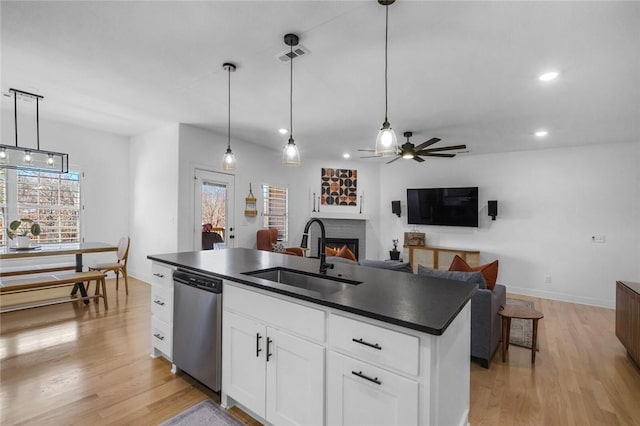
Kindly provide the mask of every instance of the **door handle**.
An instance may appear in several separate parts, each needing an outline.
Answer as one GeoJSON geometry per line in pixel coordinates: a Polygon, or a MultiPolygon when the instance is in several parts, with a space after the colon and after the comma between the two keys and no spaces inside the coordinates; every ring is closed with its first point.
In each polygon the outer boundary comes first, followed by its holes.
{"type": "Polygon", "coordinates": [[[154,337],[155,337],[160,340],[163,341],[164,339],[164,335],[163,337],[160,333],[156,333],[155,335],[154,333],[154,337]]]}
{"type": "Polygon", "coordinates": [[[267,350],[266,357],[266,361],[268,362],[270,357],[273,355],[270,352],[270,344],[274,341],[268,337],[267,336],[267,341],[266,352],[267,350]]]}
{"type": "Polygon", "coordinates": [[[256,333],[256,357],[259,357],[259,353],[263,350],[259,347],[260,345],[260,339],[263,337],[258,333],[256,333]]]}

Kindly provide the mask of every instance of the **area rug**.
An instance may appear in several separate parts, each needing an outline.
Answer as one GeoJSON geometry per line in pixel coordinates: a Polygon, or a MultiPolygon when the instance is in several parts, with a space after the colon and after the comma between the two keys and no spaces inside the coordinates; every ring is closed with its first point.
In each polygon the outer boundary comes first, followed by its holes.
{"type": "MultiPolygon", "coordinates": [[[[532,345],[533,325],[532,320],[528,320],[513,318],[511,324],[509,344],[512,345],[519,346],[531,349],[532,345]]],[[[522,305],[534,309],[534,303],[526,300],[507,298],[507,304],[522,305]]],[[[539,351],[539,340],[536,343],[536,350],[539,351]]]]}
{"type": "Polygon", "coordinates": [[[243,423],[238,420],[222,408],[217,404],[210,400],[205,400],[191,407],[174,417],[160,424],[160,426],[243,426],[243,423]]]}

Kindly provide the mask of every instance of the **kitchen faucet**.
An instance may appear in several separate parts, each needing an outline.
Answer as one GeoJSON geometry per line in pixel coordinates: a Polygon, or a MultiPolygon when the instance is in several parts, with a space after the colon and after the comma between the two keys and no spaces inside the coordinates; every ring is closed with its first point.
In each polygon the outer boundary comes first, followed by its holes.
{"type": "Polygon", "coordinates": [[[307,248],[308,238],[308,232],[311,224],[315,222],[319,225],[321,234],[320,249],[320,274],[326,274],[327,269],[333,269],[334,264],[326,262],[325,245],[325,230],[324,225],[321,220],[315,218],[311,218],[306,224],[303,232],[302,241],[300,245],[303,248],[307,248]]]}

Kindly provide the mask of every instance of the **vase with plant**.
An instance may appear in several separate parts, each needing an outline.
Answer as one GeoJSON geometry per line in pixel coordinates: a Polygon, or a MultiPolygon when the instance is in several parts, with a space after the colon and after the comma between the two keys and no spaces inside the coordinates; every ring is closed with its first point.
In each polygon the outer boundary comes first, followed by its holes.
{"type": "Polygon", "coordinates": [[[399,240],[398,239],[394,239],[392,241],[393,245],[393,249],[390,251],[389,252],[391,261],[392,260],[399,260],[400,252],[397,247],[399,242],[399,240]]]}
{"type": "Polygon", "coordinates": [[[41,228],[39,224],[28,218],[21,219],[12,221],[7,229],[7,234],[10,239],[15,241],[15,248],[28,248],[30,244],[30,235],[35,237],[41,234],[41,228]]]}

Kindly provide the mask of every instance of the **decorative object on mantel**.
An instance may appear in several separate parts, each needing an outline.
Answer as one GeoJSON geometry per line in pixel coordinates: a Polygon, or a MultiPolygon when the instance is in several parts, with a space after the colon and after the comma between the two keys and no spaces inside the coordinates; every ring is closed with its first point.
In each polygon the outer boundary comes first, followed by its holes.
{"type": "Polygon", "coordinates": [[[359,212],[361,215],[363,210],[363,205],[364,193],[363,191],[361,195],[360,195],[359,212]]]}
{"type": "Polygon", "coordinates": [[[39,95],[11,88],[8,92],[13,93],[14,101],[15,147],[8,145],[0,145],[0,168],[40,171],[52,173],[68,173],[68,154],[49,151],[40,150],[39,137],[39,101],[44,98],[39,95]],[[28,100],[36,99],[36,135],[37,149],[23,148],[19,147],[18,142],[17,107],[17,98],[28,100]]]}
{"type": "Polygon", "coordinates": [[[404,232],[404,247],[414,247],[418,246],[421,247],[425,246],[426,237],[425,233],[415,232],[404,232]]]}
{"type": "Polygon", "coordinates": [[[294,34],[286,34],[284,37],[284,41],[286,45],[290,46],[289,63],[290,61],[290,124],[289,133],[290,135],[288,141],[283,150],[283,165],[292,166],[300,166],[300,155],[297,147],[294,142],[293,135],[292,115],[293,107],[293,60],[297,55],[293,53],[293,46],[297,46],[300,38],[294,34]]]}
{"type": "Polygon", "coordinates": [[[326,168],[321,168],[321,195],[320,204],[328,205],[357,206],[357,170],[326,168]]]}
{"type": "Polygon", "coordinates": [[[399,240],[398,239],[394,239],[392,240],[393,246],[393,248],[390,252],[389,250],[390,259],[393,260],[399,260],[400,252],[397,247],[399,242],[399,240]]]}
{"type": "Polygon", "coordinates": [[[257,200],[253,194],[252,191],[251,182],[250,184],[250,190],[248,195],[245,199],[246,206],[245,207],[245,213],[244,211],[245,216],[250,216],[252,217],[257,216],[257,200]]]}
{"type": "Polygon", "coordinates": [[[231,121],[230,117],[231,109],[231,99],[230,78],[231,72],[235,72],[236,67],[233,63],[229,63],[225,62],[222,68],[228,72],[228,146],[223,158],[223,170],[228,171],[232,171],[236,170],[237,165],[235,156],[232,151],[230,147],[230,125],[231,121]]]}
{"type": "Polygon", "coordinates": [[[30,244],[30,239],[29,234],[35,237],[39,236],[41,233],[41,228],[39,224],[28,218],[21,219],[12,221],[6,231],[9,239],[14,240],[15,238],[15,248],[27,248],[30,244]]]}
{"type": "Polygon", "coordinates": [[[313,208],[312,212],[316,212],[316,203],[315,205],[316,199],[316,195],[314,191],[313,196],[313,208]]]}
{"type": "Polygon", "coordinates": [[[488,203],[488,216],[492,217],[492,220],[496,221],[496,216],[498,215],[498,211],[497,200],[489,200],[488,203]]]}

